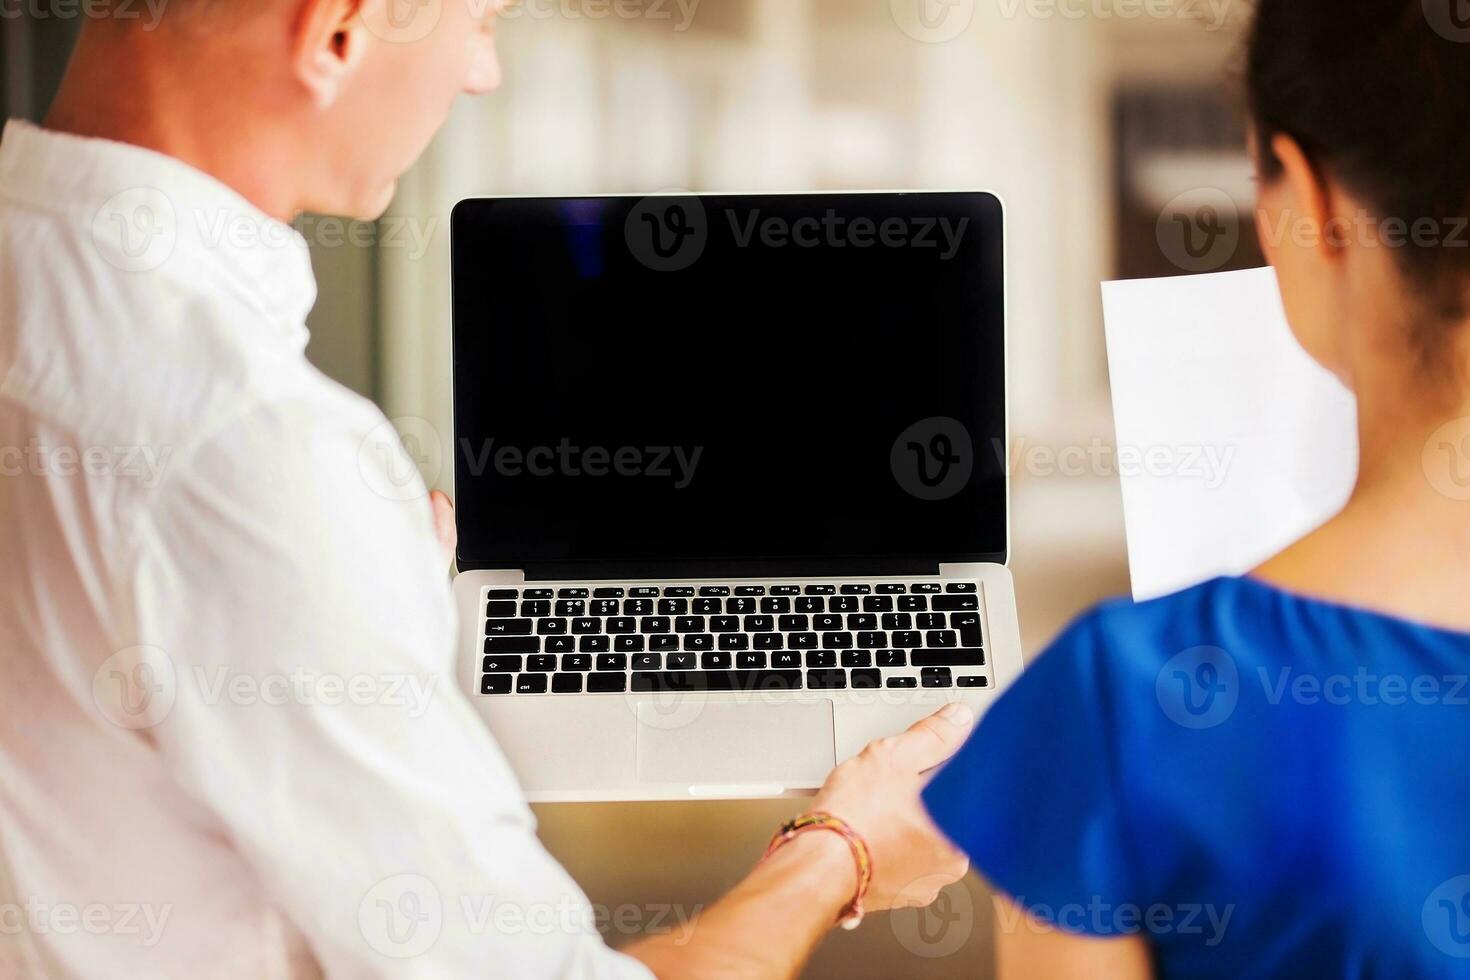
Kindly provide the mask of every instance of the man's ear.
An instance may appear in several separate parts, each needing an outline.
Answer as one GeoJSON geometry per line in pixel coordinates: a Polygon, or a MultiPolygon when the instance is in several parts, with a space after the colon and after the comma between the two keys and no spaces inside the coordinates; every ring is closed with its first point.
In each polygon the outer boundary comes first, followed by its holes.
{"type": "Polygon", "coordinates": [[[361,58],[372,38],[361,15],[364,0],[301,0],[293,27],[292,62],[298,79],[311,94],[314,102],[319,108],[330,105],[338,96],[342,82],[361,58]]]}

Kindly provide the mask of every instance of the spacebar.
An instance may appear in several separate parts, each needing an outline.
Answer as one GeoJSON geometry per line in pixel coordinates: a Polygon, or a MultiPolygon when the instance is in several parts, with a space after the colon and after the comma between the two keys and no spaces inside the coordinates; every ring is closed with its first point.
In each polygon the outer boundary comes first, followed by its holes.
{"type": "Polygon", "coordinates": [[[730,670],[726,671],[688,671],[636,672],[632,674],[632,690],[653,692],[706,690],[711,691],[756,691],[801,689],[802,683],[801,670],[730,670]]]}

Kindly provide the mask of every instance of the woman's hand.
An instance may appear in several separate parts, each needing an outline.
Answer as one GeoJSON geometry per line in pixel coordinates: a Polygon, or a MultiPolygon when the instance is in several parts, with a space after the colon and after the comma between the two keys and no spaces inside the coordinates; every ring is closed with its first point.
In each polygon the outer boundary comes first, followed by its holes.
{"type": "Polygon", "coordinates": [[[941,888],[965,876],[969,861],[945,839],[928,815],[918,794],[927,781],[925,773],[953,755],[967,738],[975,718],[970,708],[957,702],[924,719],[901,734],[872,742],[857,756],[837,767],[830,775],[810,808],[842,818],[869,843],[874,877],[864,904],[870,910],[926,906],[934,901],[941,888]]]}

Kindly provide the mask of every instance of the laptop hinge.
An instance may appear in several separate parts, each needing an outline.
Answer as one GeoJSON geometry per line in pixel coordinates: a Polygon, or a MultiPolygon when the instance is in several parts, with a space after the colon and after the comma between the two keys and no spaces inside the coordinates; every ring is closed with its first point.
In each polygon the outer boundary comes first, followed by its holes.
{"type": "Polygon", "coordinates": [[[939,561],[912,559],[818,559],[691,560],[671,561],[549,562],[524,565],[525,580],[677,580],[703,578],[870,577],[911,575],[935,576],[939,574],[939,561]]]}

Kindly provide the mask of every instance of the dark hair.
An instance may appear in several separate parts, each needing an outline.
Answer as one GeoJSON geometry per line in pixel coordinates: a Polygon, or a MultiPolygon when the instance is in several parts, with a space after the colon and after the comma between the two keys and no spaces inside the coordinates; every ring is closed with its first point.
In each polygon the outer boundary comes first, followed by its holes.
{"type": "Polygon", "coordinates": [[[1427,301],[1433,323],[1424,324],[1423,352],[1438,353],[1446,319],[1462,319],[1470,305],[1470,163],[1470,27],[1457,7],[1463,0],[1259,0],[1247,52],[1246,89],[1260,150],[1258,163],[1265,179],[1278,177],[1282,168],[1269,143],[1279,133],[1294,138],[1318,170],[1329,174],[1381,220],[1399,219],[1408,230],[1427,219],[1435,222],[1436,242],[1408,233],[1394,251],[1409,282],[1427,301]]]}

